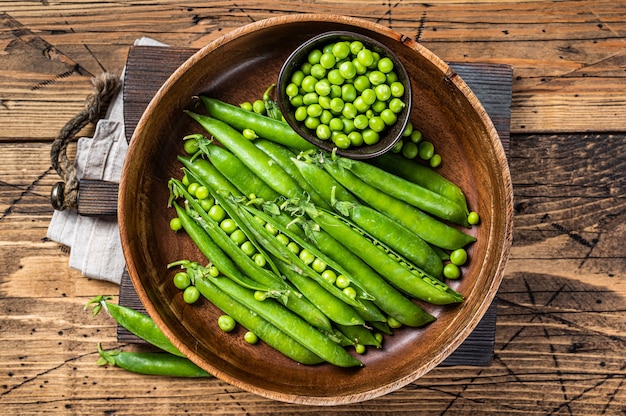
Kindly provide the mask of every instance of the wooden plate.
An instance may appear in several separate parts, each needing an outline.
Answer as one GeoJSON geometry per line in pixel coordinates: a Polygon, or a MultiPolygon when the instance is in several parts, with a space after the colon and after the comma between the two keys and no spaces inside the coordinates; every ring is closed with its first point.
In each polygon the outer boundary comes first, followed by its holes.
{"type": "Polygon", "coordinates": [[[414,41],[385,27],[361,20],[342,16],[309,14],[284,16],[257,22],[232,31],[202,48],[176,70],[151,101],[135,130],[126,159],[120,185],[118,213],[122,245],[130,277],[147,311],[173,343],[192,360],[219,378],[235,386],[268,398],[300,404],[333,405],[367,400],[398,389],[422,376],[451,354],[478,324],[496,294],[508,255],[512,237],[512,187],[504,151],[495,129],[477,98],[463,81],[440,59],[414,41]],[[462,186],[471,209],[480,212],[482,223],[471,231],[478,239],[469,249],[471,261],[464,269],[462,279],[450,285],[467,297],[464,303],[454,307],[428,307],[438,320],[424,329],[402,329],[384,340],[384,349],[369,351],[360,358],[366,366],[358,369],[342,369],[328,365],[306,366],[295,363],[263,344],[249,345],[243,341],[243,328],[227,334],[218,329],[216,321],[220,312],[206,301],[188,306],[172,283],[173,270],[165,268],[169,262],[184,259],[206,262],[185,234],[170,232],[168,224],[174,212],[167,208],[169,178],[181,176],[176,155],[182,153],[182,136],[201,130],[182,110],[194,107],[193,96],[204,93],[235,104],[259,98],[270,83],[275,83],[283,61],[296,46],[313,36],[330,30],[348,30],[366,34],[389,46],[406,64],[413,86],[413,123],[433,142],[444,161],[440,172],[462,186]]]}

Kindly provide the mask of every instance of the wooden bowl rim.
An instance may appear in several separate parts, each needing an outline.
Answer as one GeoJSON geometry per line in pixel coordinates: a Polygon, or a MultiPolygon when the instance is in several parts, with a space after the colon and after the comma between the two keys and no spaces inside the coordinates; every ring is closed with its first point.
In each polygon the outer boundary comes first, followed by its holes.
{"type": "MultiPolygon", "coordinates": [[[[513,196],[511,179],[505,152],[493,123],[478,99],[466,83],[440,58],[412,39],[384,26],[357,18],[333,14],[317,13],[279,16],[258,21],[232,30],[201,48],[182,64],[159,89],[146,108],[134,132],[129,146],[128,155],[132,156],[134,138],[140,134],[161,100],[187,71],[213,50],[237,38],[269,26],[313,22],[328,22],[360,26],[401,42],[423,56],[440,70],[447,81],[462,93],[482,121],[501,173],[498,182],[503,184],[504,207],[505,205],[503,239],[499,241],[490,241],[488,250],[495,245],[500,258],[497,264],[492,267],[495,271],[486,294],[469,319],[470,323],[456,333],[452,342],[439,352],[437,360],[432,360],[418,370],[394,382],[369,391],[337,396],[306,396],[281,393],[260,388],[230,377],[217,371],[215,376],[235,386],[267,398],[297,404],[331,406],[359,402],[375,398],[399,389],[421,377],[439,364],[457,348],[475,328],[495,297],[503,277],[504,268],[509,255],[512,241],[513,217],[513,196]]],[[[127,227],[124,216],[124,206],[127,183],[125,179],[132,157],[127,157],[125,161],[121,179],[118,203],[118,219],[123,250],[127,263],[127,268],[138,296],[149,314],[170,340],[184,353],[197,364],[206,368],[206,364],[184,344],[172,334],[150,300],[138,277],[139,271],[126,241],[127,227]]]]}

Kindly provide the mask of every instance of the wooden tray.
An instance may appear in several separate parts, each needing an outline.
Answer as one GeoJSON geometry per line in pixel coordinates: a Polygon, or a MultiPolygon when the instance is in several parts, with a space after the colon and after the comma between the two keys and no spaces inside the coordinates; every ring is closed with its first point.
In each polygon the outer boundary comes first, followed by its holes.
{"type": "MultiPolygon", "coordinates": [[[[131,48],[128,56],[123,90],[125,130],[127,141],[131,138],[134,130],[145,109],[156,92],[165,81],[195,50],[168,47],[136,46],[131,48]]],[[[450,63],[451,67],[464,79],[478,97],[490,116],[500,136],[505,151],[509,151],[512,68],[507,65],[464,63],[450,63]]],[[[457,350],[444,361],[441,365],[465,365],[484,366],[490,364],[493,356],[496,322],[496,300],[494,300],[487,313],[472,333],[457,350]]],[[[137,310],[146,312],[137,295],[127,272],[124,272],[120,286],[119,303],[137,310]]],[[[104,185],[100,184],[96,192],[100,195],[100,201],[107,200],[116,201],[117,184],[104,185]]],[[[79,208],[80,214],[97,215],[104,206],[88,199],[79,208]]],[[[118,326],[118,342],[140,343],[144,342],[123,328],[118,326]]],[[[89,186],[81,184],[81,194],[89,190],[89,186]]],[[[111,206],[106,213],[111,214],[116,208],[111,206]]]]}

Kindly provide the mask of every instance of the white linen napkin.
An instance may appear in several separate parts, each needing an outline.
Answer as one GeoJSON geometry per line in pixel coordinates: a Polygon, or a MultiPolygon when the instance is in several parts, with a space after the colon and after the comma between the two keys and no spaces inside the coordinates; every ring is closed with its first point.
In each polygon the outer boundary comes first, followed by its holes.
{"type": "MultiPolygon", "coordinates": [[[[126,266],[122,251],[118,226],[116,218],[106,218],[79,216],[75,210],[55,210],[47,231],[47,238],[70,248],[69,266],[80,271],[83,276],[112,282],[119,284],[126,266]]],[[[125,156],[128,147],[125,135],[123,112],[124,107],[122,87],[111,101],[105,117],[97,122],[93,138],[82,137],[77,140],[77,148],[74,163],[78,178],[97,179],[119,183],[120,177],[125,156]]],[[[134,45],[163,46],[167,45],[150,38],[145,37],[135,41],[134,45]]],[[[124,72],[120,80],[123,86],[124,72]]]]}

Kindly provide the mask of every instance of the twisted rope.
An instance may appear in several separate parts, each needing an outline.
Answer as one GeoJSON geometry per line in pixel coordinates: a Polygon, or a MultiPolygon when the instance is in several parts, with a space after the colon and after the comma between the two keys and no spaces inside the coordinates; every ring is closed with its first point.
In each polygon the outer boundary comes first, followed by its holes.
{"type": "Polygon", "coordinates": [[[73,161],[70,160],[67,154],[67,146],[73,137],[89,123],[96,123],[104,109],[120,87],[120,80],[118,76],[106,72],[91,79],[94,87],[94,93],[88,96],[85,101],[84,107],[80,112],[67,122],[53,142],[50,153],[52,166],[57,172],[63,181],[56,184],[53,188],[51,196],[51,201],[54,208],[58,210],[69,208],[76,208],[78,204],[78,187],[79,183],[73,161]]]}

